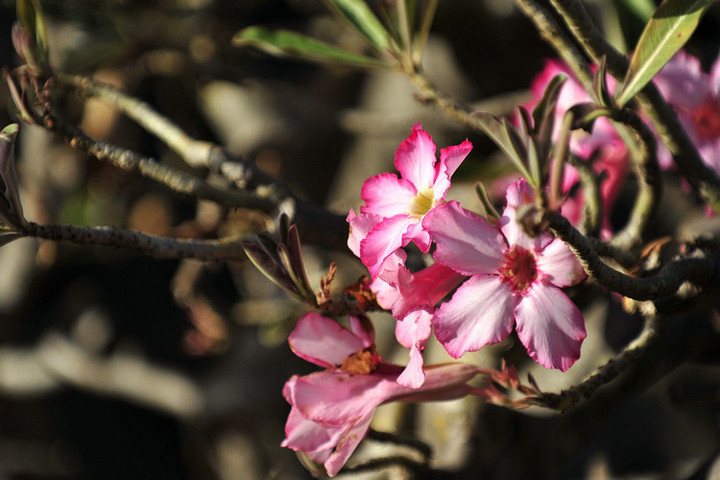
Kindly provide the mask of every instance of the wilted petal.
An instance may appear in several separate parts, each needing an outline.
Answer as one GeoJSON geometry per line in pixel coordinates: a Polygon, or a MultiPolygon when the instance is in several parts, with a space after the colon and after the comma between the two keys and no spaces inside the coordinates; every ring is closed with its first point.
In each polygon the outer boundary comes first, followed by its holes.
{"type": "Polygon", "coordinates": [[[506,245],[499,231],[484,220],[461,207],[458,202],[452,201],[441,205],[430,211],[423,220],[423,225],[430,234],[437,247],[433,256],[437,262],[452,268],[457,272],[467,275],[496,272],[502,264],[506,245]]]}
{"type": "Polygon", "coordinates": [[[293,352],[300,357],[310,362],[323,367],[333,367],[338,366],[349,356],[366,347],[362,339],[352,333],[333,320],[315,312],[310,312],[301,318],[290,335],[288,341],[293,352]]]}
{"type": "Polygon", "coordinates": [[[516,329],[518,336],[532,358],[538,363],[548,368],[555,368],[564,371],[571,367],[579,357],[582,341],[586,336],[583,317],[581,312],[562,290],[553,286],[543,284],[538,282],[529,289],[519,303],[515,310],[516,320],[516,329]]]}
{"type": "Polygon", "coordinates": [[[513,311],[516,303],[512,288],[506,282],[502,282],[498,276],[490,275],[479,275],[469,279],[456,291],[451,300],[444,303],[436,310],[433,320],[435,335],[452,357],[458,358],[466,352],[479,350],[483,346],[501,341],[511,332],[514,321],[513,311]]]}
{"type": "Polygon", "coordinates": [[[357,447],[359,443],[363,440],[369,429],[373,413],[372,411],[359,418],[354,422],[343,436],[334,451],[324,463],[325,468],[329,476],[335,476],[340,471],[357,447]]]}
{"type": "Polygon", "coordinates": [[[326,451],[325,458],[316,458],[313,455],[312,459],[322,464],[335,446],[340,440],[346,429],[343,427],[335,427],[327,428],[302,416],[298,408],[292,407],[285,427],[286,437],[280,445],[298,451],[303,451],[311,454],[317,452],[326,451]]]}
{"type": "Polygon", "coordinates": [[[375,374],[364,375],[347,373],[338,369],[318,372],[298,378],[292,391],[292,404],[298,408],[304,417],[327,426],[337,426],[353,422],[357,418],[372,410],[403,387],[399,386],[395,381],[400,370],[393,376],[387,376],[375,374]]]}
{"type": "Polygon", "coordinates": [[[362,316],[358,317],[354,316],[349,316],[349,329],[353,334],[359,338],[362,343],[362,348],[366,348],[370,346],[374,343],[374,332],[373,325],[367,317],[362,316]]]}
{"type": "Polygon", "coordinates": [[[385,217],[391,217],[400,214],[409,214],[410,209],[413,201],[417,195],[417,191],[409,181],[403,178],[399,178],[395,175],[390,173],[383,173],[367,179],[362,187],[361,194],[361,198],[365,201],[366,205],[360,208],[362,213],[373,213],[385,217]]]}
{"type": "Polygon", "coordinates": [[[574,285],[585,279],[587,275],[578,260],[567,245],[559,239],[555,239],[546,247],[536,259],[537,270],[540,276],[544,276],[544,280],[558,287],[564,287],[574,285]]]}
{"type": "Polygon", "coordinates": [[[435,179],[435,167],[436,159],[435,155],[436,147],[432,140],[431,136],[423,129],[420,123],[416,123],[410,136],[403,141],[398,148],[395,155],[395,167],[401,174],[403,178],[408,180],[419,190],[431,187],[435,179]]]}

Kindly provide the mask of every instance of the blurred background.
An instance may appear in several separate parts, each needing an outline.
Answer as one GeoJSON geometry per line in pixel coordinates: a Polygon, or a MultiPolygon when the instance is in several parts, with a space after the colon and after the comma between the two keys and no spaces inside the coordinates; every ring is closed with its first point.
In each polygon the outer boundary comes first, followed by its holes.
{"type": "MultiPolygon", "coordinates": [[[[313,372],[313,367],[292,355],[285,342],[294,321],[307,311],[248,264],[158,260],[122,250],[22,239],[0,249],[0,479],[310,479],[292,451],[280,448],[289,407],[280,393],[290,375],[313,372]]],[[[360,203],[360,185],[370,175],[391,170],[395,149],[419,120],[441,148],[469,138],[476,147],[457,173],[451,195],[469,208],[479,208],[473,185],[478,179],[490,184],[511,170],[488,140],[464,130],[414,99],[414,87],[400,74],[325,67],[276,58],[230,45],[234,33],[250,24],[293,29],[360,52],[364,44],[332,17],[319,0],[42,0],[50,34],[51,65],[58,71],[86,75],[116,86],[153,106],[196,138],[218,142],[280,180],[306,201],[344,215],[360,203]]],[[[377,412],[374,428],[420,438],[434,447],[432,469],[414,473],[397,466],[351,478],[523,479],[566,478],[720,478],[715,461],[720,443],[718,319],[701,310],[671,316],[657,349],[604,393],[563,416],[532,409],[521,412],[481,405],[470,399],[441,404],[384,406],[377,412]]],[[[122,226],[157,235],[205,238],[262,231],[267,219],[251,210],[232,210],[174,194],[161,185],[83,155],[37,127],[22,127],[16,145],[23,204],[27,218],[37,222],[122,226]]],[[[498,115],[510,114],[515,105],[529,99],[528,85],[553,53],[509,0],[445,0],[440,3],[423,64],[440,89],[498,115]]],[[[587,320],[588,335],[581,360],[564,375],[533,364],[513,338],[463,359],[496,368],[503,357],[535,377],[543,390],[556,391],[577,382],[634,338],[641,329],[641,320],[624,312],[616,298],[589,286],[572,291],[587,320]]],[[[65,118],[92,137],[109,141],[200,176],[207,173],[190,169],[163,144],[106,104],[68,92],[55,99],[65,118]]],[[[666,177],[666,196],[652,236],[718,230],[717,220],[705,218],[700,202],[684,193],[675,177],[666,177]]],[[[626,52],[643,27],[628,8],[632,1],[586,1],[614,44],[626,52]]],[[[339,265],[336,287],[349,285],[365,272],[341,243],[333,250],[304,245],[309,277],[317,288],[331,261],[339,265]]],[[[687,49],[710,68],[720,46],[720,10],[711,8],[687,49]]],[[[10,40],[15,2],[0,1],[0,65],[10,69],[19,65],[10,40]]],[[[382,356],[403,364],[408,351],[393,346],[394,321],[383,313],[374,317],[382,356]]],[[[414,452],[368,440],[356,458],[373,458],[414,452]]],[[[15,122],[6,85],[0,86],[0,124],[15,122]]],[[[632,203],[632,181],[613,214],[620,223],[632,203]]],[[[427,362],[449,361],[441,347],[429,345],[427,362]]]]}

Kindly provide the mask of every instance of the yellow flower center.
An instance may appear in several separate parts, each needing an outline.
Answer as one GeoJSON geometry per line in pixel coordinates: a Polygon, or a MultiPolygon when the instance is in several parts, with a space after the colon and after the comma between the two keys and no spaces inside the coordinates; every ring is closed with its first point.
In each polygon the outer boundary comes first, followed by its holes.
{"type": "Polygon", "coordinates": [[[434,191],[431,187],[418,192],[418,195],[414,199],[410,207],[409,214],[420,219],[432,208],[437,204],[434,198],[434,191]]]}

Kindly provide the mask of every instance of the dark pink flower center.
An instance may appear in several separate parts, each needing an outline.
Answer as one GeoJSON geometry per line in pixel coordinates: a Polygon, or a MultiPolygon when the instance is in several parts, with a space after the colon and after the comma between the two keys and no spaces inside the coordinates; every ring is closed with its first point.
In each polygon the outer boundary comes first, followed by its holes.
{"type": "Polygon", "coordinates": [[[715,98],[709,95],[706,99],[698,108],[691,112],[690,117],[699,136],[704,140],[712,140],[720,138],[720,98],[715,98]]]}
{"type": "Polygon", "coordinates": [[[509,250],[505,252],[505,261],[500,270],[503,280],[509,283],[517,293],[524,293],[527,289],[537,278],[537,268],[535,255],[530,251],[518,246],[514,246],[509,250]]]}

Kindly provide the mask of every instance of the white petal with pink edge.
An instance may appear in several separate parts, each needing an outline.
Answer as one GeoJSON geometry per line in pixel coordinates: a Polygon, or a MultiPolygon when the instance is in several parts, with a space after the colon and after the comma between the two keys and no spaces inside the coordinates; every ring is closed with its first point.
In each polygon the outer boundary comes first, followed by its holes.
{"type": "Polygon", "coordinates": [[[437,262],[451,268],[460,273],[468,275],[494,273],[500,268],[504,259],[504,252],[506,245],[499,231],[484,220],[472,213],[462,208],[458,202],[452,201],[435,208],[426,215],[423,221],[423,225],[437,246],[434,257],[437,262]]]}
{"type": "Polygon", "coordinates": [[[586,333],[582,313],[563,291],[556,287],[538,282],[529,289],[519,303],[515,311],[516,321],[516,329],[518,336],[530,355],[536,362],[545,367],[558,369],[565,371],[571,367],[580,356],[581,345],[586,333]]]}
{"type": "Polygon", "coordinates": [[[539,276],[549,283],[558,287],[564,287],[574,285],[584,280],[588,276],[576,257],[568,246],[559,239],[555,239],[546,247],[542,251],[536,260],[536,264],[539,276]]]}
{"type": "Polygon", "coordinates": [[[451,300],[444,303],[436,310],[433,320],[435,335],[452,357],[458,358],[468,351],[476,351],[488,344],[496,343],[504,339],[511,332],[514,322],[513,312],[516,302],[512,288],[495,275],[479,275],[469,279],[456,291],[451,300]]]}

